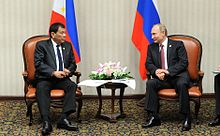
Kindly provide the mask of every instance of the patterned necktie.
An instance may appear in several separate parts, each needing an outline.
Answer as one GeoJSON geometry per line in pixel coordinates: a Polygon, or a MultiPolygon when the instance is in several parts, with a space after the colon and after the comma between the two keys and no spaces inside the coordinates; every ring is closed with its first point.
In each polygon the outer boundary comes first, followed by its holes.
{"type": "Polygon", "coordinates": [[[161,68],[164,69],[165,69],[165,56],[164,49],[164,45],[160,45],[161,49],[160,51],[161,59],[161,68]]]}
{"type": "Polygon", "coordinates": [[[59,49],[59,47],[60,45],[55,46],[57,47],[57,53],[59,65],[58,69],[59,71],[63,71],[63,63],[61,53],[59,49]]]}

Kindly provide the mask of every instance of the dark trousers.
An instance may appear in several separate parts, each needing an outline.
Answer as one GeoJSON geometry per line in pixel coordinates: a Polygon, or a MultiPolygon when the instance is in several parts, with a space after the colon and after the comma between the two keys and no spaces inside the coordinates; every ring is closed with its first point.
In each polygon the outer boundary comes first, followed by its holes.
{"type": "Polygon", "coordinates": [[[77,85],[68,78],[61,79],[53,78],[51,79],[42,79],[37,81],[37,87],[36,85],[37,91],[36,90],[37,101],[38,105],[41,116],[44,119],[42,120],[47,120],[49,119],[50,107],[50,100],[51,102],[50,94],[50,90],[55,89],[63,89],[65,93],[65,95],[63,99],[63,106],[64,104],[63,110],[63,114],[68,113],[68,114],[76,111],[75,94],[75,90],[76,92],[77,85]]]}
{"type": "Polygon", "coordinates": [[[220,74],[219,74],[215,76],[214,83],[215,96],[216,102],[216,114],[219,115],[220,115],[220,74]]]}
{"type": "Polygon", "coordinates": [[[159,101],[158,94],[158,90],[166,88],[174,88],[178,94],[179,95],[180,111],[183,114],[189,114],[190,110],[189,97],[188,91],[189,83],[189,78],[177,77],[173,78],[169,78],[163,81],[156,78],[152,79],[149,79],[146,84],[146,88],[147,92],[146,93],[145,110],[149,112],[158,113],[159,107],[159,101]]]}

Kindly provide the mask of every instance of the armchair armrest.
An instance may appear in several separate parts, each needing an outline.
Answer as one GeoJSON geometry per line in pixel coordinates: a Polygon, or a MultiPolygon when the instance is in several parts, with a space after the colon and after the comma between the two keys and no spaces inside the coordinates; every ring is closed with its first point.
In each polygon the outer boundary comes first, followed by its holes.
{"type": "Polygon", "coordinates": [[[72,74],[76,76],[76,83],[78,84],[80,81],[81,72],[76,71],[72,74]]]}
{"type": "Polygon", "coordinates": [[[202,80],[204,76],[204,72],[203,71],[199,71],[198,73],[199,77],[199,82],[198,80],[199,84],[199,87],[201,91],[201,94],[203,92],[202,81],[202,80]]]}
{"type": "Polygon", "coordinates": [[[81,76],[81,72],[77,71],[76,70],[73,74],[73,75],[81,77],[79,76],[81,76]]]}
{"type": "Polygon", "coordinates": [[[147,79],[152,79],[153,78],[151,74],[149,73],[151,72],[147,72],[146,75],[147,75],[147,79]]]}
{"type": "Polygon", "coordinates": [[[27,81],[28,72],[27,71],[23,71],[22,74],[24,81],[27,81]]]}
{"type": "Polygon", "coordinates": [[[204,74],[204,72],[203,71],[199,71],[198,73],[201,78],[203,78],[204,74]]]}
{"type": "Polygon", "coordinates": [[[26,77],[28,74],[27,70],[26,72],[25,70],[23,73],[22,71],[22,76],[26,77]]]}
{"type": "Polygon", "coordinates": [[[203,71],[199,71],[198,74],[199,85],[200,84],[202,84],[202,80],[204,76],[204,72],[203,71]]]}

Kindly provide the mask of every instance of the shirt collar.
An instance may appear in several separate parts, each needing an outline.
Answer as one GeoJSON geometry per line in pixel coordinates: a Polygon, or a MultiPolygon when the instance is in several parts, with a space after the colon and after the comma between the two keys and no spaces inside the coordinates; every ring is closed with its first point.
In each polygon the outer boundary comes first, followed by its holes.
{"type": "Polygon", "coordinates": [[[51,38],[52,43],[55,48],[57,46],[55,45],[59,45],[51,38]]]}
{"type": "Polygon", "coordinates": [[[168,44],[168,38],[166,37],[162,44],[162,46],[163,44],[165,48],[168,44]]]}

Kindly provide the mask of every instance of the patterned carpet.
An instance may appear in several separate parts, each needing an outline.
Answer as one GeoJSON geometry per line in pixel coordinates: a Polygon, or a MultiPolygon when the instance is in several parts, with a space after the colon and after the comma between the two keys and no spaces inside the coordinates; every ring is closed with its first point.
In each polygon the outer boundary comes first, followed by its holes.
{"type": "MultiPolygon", "coordinates": [[[[147,129],[142,129],[141,124],[145,119],[146,115],[142,107],[137,107],[138,100],[132,99],[125,99],[123,102],[125,112],[127,117],[123,119],[118,119],[118,123],[110,123],[106,120],[100,119],[95,118],[96,113],[98,108],[98,100],[89,99],[91,100],[83,100],[84,103],[81,114],[82,121],[79,125],[80,131],[78,132],[72,132],[59,129],[56,128],[56,119],[59,117],[61,110],[57,109],[51,109],[51,115],[53,127],[53,131],[51,135],[66,135],[70,136],[75,135],[85,136],[92,135],[109,135],[113,136],[120,135],[133,135],[137,136],[146,135],[152,136],[159,135],[165,136],[170,135],[174,136],[181,135],[220,135],[220,126],[216,127],[208,127],[208,123],[214,116],[214,109],[215,107],[213,99],[201,99],[201,107],[199,115],[199,119],[200,123],[196,126],[194,119],[192,122],[192,129],[187,132],[181,132],[182,120],[183,120],[182,116],[178,112],[178,104],[172,102],[162,101],[161,104],[160,116],[162,121],[162,125],[158,127],[155,127],[147,129]]],[[[23,100],[12,100],[10,101],[0,101],[0,136],[9,135],[18,136],[22,135],[23,136],[37,136],[41,135],[40,116],[38,110],[37,105],[34,105],[34,121],[32,126],[28,126],[28,119],[26,116],[26,106],[23,100]]],[[[109,112],[110,100],[103,100],[103,112],[109,112]]],[[[70,120],[73,121],[77,118],[74,114],[70,116],[70,120]]],[[[119,111],[118,103],[115,104],[116,111],[119,111]]],[[[190,107],[194,106],[193,102],[190,107]]]]}

